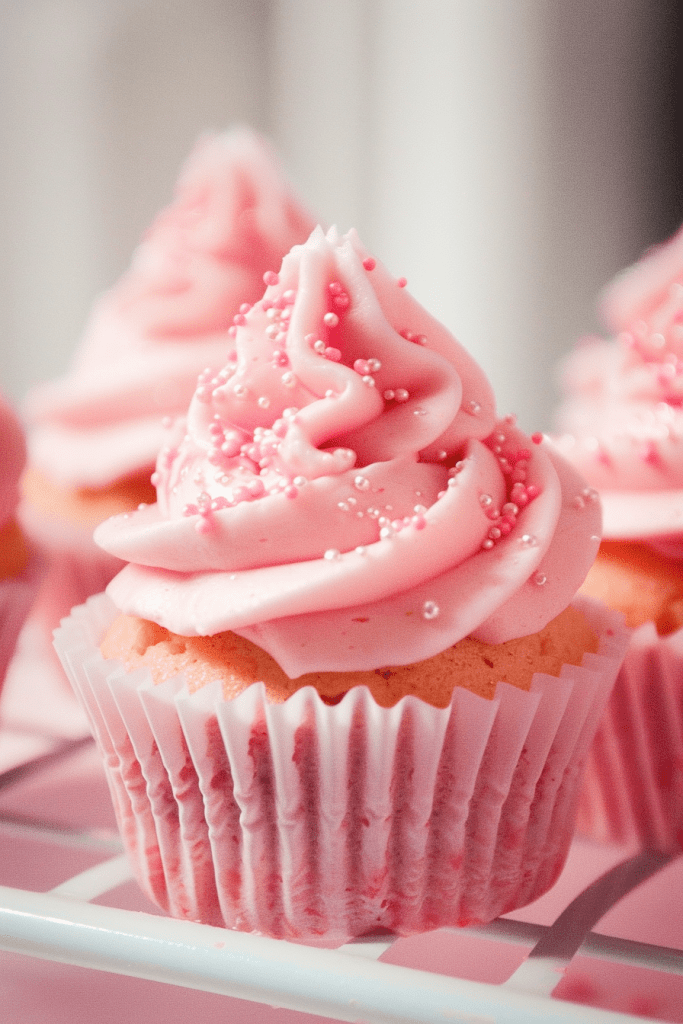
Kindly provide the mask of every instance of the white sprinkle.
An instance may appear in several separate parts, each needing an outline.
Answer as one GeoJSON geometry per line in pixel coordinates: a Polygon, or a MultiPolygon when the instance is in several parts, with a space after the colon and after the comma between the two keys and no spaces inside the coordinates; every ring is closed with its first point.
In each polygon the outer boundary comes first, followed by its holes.
{"type": "Polygon", "coordinates": [[[329,561],[337,560],[341,557],[339,549],[327,549],[324,554],[324,558],[329,561]]]}
{"type": "Polygon", "coordinates": [[[538,586],[544,586],[547,581],[547,576],[543,573],[539,571],[534,574],[533,578],[533,582],[538,586]]]}
{"type": "Polygon", "coordinates": [[[530,534],[523,534],[519,539],[520,546],[527,547],[533,547],[537,545],[537,539],[534,535],[530,534]]]}
{"type": "Polygon", "coordinates": [[[323,320],[328,327],[333,328],[337,326],[339,322],[339,318],[334,312],[329,312],[324,315],[323,320]]]}
{"type": "Polygon", "coordinates": [[[369,479],[361,475],[357,475],[354,479],[353,483],[355,488],[360,491],[367,491],[370,487],[370,483],[369,479]]]}
{"type": "Polygon", "coordinates": [[[424,601],[422,612],[423,617],[427,620],[435,619],[439,615],[440,611],[439,606],[432,600],[424,601]]]}

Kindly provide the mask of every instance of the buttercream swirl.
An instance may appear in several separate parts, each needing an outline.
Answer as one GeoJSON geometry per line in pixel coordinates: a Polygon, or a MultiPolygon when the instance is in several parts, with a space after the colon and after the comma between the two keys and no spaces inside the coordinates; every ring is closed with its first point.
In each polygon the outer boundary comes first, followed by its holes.
{"type": "Polygon", "coordinates": [[[101,547],[131,562],[110,585],[109,593],[121,611],[142,616],[184,635],[207,635],[232,628],[269,651],[292,678],[311,670],[362,669],[420,661],[470,634],[495,642],[536,632],[570,602],[596,554],[601,511],[581,479],[540,437],[530,440],[508,419],[498,420],[490,384],[472,358],[361,245],[354,231],[344,236],[316,229],[305,245],[295,247],[269,281],[264,297],[241,315],[231,359],[223,369],[202,374],[186,418],[174,426],[156,464],[157,504],[102,524],[94,535],[101,547]]]}
{"type": "Polygon", "coordinates": [[[65,486],[100,487],[153,464],[164,437],[160,419],[185,412],[202,368],[223,362],[241,302],[254,302],[263,292],[263,272],[278,263],[294,243],[306,240],[314,222],[293,197],[266,142],[246,128],[200,138],[180,174],[173,202],[157,216],[135,253],[131,266],[117,284],[97,301],[67,376],[35,388],[26,401],[26,416],[31,426],[30,451],[33,465],[65,486]]]}
{"type": "Polygon", "coordinates": [[[683,554],[683,307],[683,231],[666,244],[650,252],[637,264],[618,277],[603,297],[603,311],[614,336],[610,341],[592,337],[578,346],[565,363],[563,381],[567,396],[558,416],[559,428],[567,433],[557,443],[593,486],[599,489],[604,506],[604,536],[614,539],[649,539],[659,547],[683,554]]]}

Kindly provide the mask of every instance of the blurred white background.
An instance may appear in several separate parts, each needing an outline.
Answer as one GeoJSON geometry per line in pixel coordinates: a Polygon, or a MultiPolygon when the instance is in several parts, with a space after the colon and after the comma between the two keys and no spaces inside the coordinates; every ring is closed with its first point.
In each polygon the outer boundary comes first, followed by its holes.
{"type": "Polygon", "coordinates": [[[274,138],[295,188],[324,222],[357,228],[368,246],[480,360],[493,380],[502,413],[515,410],[527,429],[548,427],[553,403],[552,368],[578,335],[596,326],[596,294],[611,275],[673,229],[683,215],[676,117],[678,29],[674,0],[339,0],[0,0],[0,311],[2,388],[18,402],[30,383],[65,371],[94,295],[123,271],[141,232],[170,197],[179,166],[199,132],[245,121],[274,138]]]}

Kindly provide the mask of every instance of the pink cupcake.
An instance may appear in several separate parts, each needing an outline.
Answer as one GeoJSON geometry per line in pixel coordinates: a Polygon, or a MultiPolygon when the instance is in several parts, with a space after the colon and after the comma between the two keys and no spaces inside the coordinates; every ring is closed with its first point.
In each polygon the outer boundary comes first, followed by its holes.
{"type": "Polygon", "coordinates": [[[36,596],[43,569],[42,561],[26,538],[16,519],[16,512],[19,499],[19,480],[26,461],[26,446],[23,432],[16,415],[0,395],[0,449],[2,453],[2,472],[0,476],[0,690],[23,623],[36,596]]]}
{"type": "Polygon", "coordinates": [[[63,378],[34,388],[26,400],[25,413],[29,428],[29,468],[24,476],[21,518],[26,530],[50,553],[52,566],[40,603],[51,628],[77,603],[102,589],[123,564],[92,543],[93,528],[109,516],[155,499],[149,478],[165,435],[164,418],[184,413],[202,371],[222,366],[233,341],[241,304],[254,302],[262,294],[264,273],[277,266],[293,244],[306,238],[314,223],[293,197],[266,142],[244,128],[221,135],[207,135],[198,141],[179,177],[173,202],[159,214],[134,254],[131,266],[118,283],[96,302],[70,369],[63,378]]]}
{"type": "Polygon", "coordinates": [[[580,830],[599,839],[640,844],[664,850],[678,849],[683,836],[683,413],[683,230],[618,278],[605,294],[603,307],[613,340],[587,339],[571,355],[563,372],[567,398],[560,411],[561,449],[600,494],[604,510],[604,541],[583,589],[623,612],[635,633],[591,754],[579,817],[580,830]]]}
{"type": "Polygon", "coordinates": [[[186,417],[171,428],[156,468],[157,504],[101,524],[95,536],[104,549],[129,563],[103,593],[77,609],[56,634],[56,647],[88,713],[103,753],[119,822],[140,882],[151,897],[174,915],[307,943],[337,945],[356,935],[387,929],[402,934],[491,919],[540,896],[560,872],[570,840],[582,767],[627,642],[619,616],[592,602],[571,602],[597,550],[600,510],[596,502],[575,502],[586,485],[549,445],[497,416],[489,383],[470,356],[361,245],[356,236],[317,231],[287,256],[261,299],[245,312],[224,370],[198,386],[186,417]]]}

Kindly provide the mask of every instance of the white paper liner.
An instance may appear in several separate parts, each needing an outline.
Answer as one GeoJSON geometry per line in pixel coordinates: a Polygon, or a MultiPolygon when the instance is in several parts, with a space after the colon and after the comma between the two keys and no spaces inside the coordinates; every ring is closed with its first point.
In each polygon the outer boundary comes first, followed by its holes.
{"type": "Polygon", "coordinates": [[[0,580],[0,690],[15,649],[19,634],[36,596],[45,571],[44,561],[40,555],[33,553],[24,569],[18,573],[0,580]]]}
{"type": "Polygon", "coordinates": [[[580,600],[601,640],[600,654],[585,656],[583,669],[564,665],[560,678],[536,674],[529,694],[501,682],[491,702],[456,686],[450,706],[441,710],[409,696],[390,709],[378,707],[365,687],[352,688],[336,706],[325,705],[310,686],[298,691],[283,704],[269,704],[263,683],[255,683],[236,698],[225,702],[218,683],[190,695],[181,677],[155,687],[147,672],[127,673],[117,661],[105,661],[95,646],[117,611],[104,594],[74,611],[55,634],[55,646],[89,715],[102,750],[122,831],[143,888],[173,914],[293,940],[332,946],[380,928],[406,935],[442,926],[488,921],[539,897],[559,875],[570,840],[582,767],[629,638],[619,616],[592,602],[580,600]],[[140,771],[146,780],[146,801],[139,788],[140,771]]]}
{"type": "Polygon", "coordinates": [[[652,622],[636,629],[590,753],[579,805],[578,826],[581,833],[604,842],[635,844],[665,851],[680,850],[683,846],[683,628],[666,637],[659,637],[652,622]]]}

